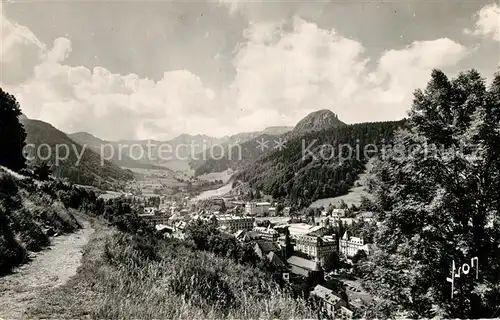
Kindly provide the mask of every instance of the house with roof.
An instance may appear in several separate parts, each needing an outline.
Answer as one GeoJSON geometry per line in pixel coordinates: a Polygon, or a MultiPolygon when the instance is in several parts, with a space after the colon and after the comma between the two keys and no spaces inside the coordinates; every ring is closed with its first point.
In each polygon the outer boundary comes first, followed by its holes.
{"type": "Polygon", "coordinates": [[[292,238],[296,238],[297,236],[306,235],[322,235],[322,232],[326,229],[322,226],[314,226],[304,223],[291,223],[283,225],[283,227],[287,227],[289,231],[292,238]]]}
{"type": "Polygon", "coordinates": [[[143,215],[152,215],[157,214],[155,213],[159,210],[155,207],[145,207],[143,211],[144,211],[143,215]]]}
{"type": "Polygon", "coordinates": [[[353,319],[354,315],[354,312],[346,307],[345,306],[341,306],[338,313],[337,318],[344,319],[353,319]]]}
{"type": "Polygon", "coordinates": [[[284,216],[289,216],[291,211],[291,208],[289,207],[285,207],[284,209],[283,207],[282,214],[284,216]]]}
{"type": "Polygon", "coordinates": [[[271,241],[263,240],[255,240],[254,250],[259,258],[263,259],[266,256],[271,252],[279,253],[281,249],[279,247],[277,244],[271,241]]]}
{"type": "Polygon", "coordinates": [[[269,212],[269,208],[271,207],[271,203],[267,202],[255,202],[251,201],[253,202],[247,202],[245,206],[245,211],[246,215],[251,216],[258,216],[266,214],[269,212]]]}
{"type": "Polygon", "coordinates": [[[310,295],[318,297],[321,302],[321,310],[329,316],[333,318],[339,317],[343,311],[345,314],[345,310],[340,310],[343,308],[350,312],[352,312],[346,308],[347,302],[342,299],[336,295],[335,295],[333,291],[323,286],[318,284],[310,293],[310,295]]]}
{"type": "Polygon", "coordinates": [[[345,209],[333,209],[332,212],[332,216],[343,217],[347,216],[346,215],[347,210],[345,209]]]}
{"type": "Polygon", "coordinates": [[[365,244],[363,239],[358,237],[349,237],[347,230],[339,241],[339,249],[340,253],[344,255],[349,258],[349,257],[353,257],[358,251],[363,250],[368,254],[369,254],[370,250],[368,245],[365,244]]]}
{"type": "Polygon", "coordinates": [[[277,231],[269,226],[267,227],[254,227],[253,229],[262,239],[270,241],[274,241],[273,242],[278,240],[279,235],[278,231],[277,231]]]}
{"type": "Polygon", "coordinates": [[[301,252],[309,256],[314,259],[319,259],[320,263],[324,263],[327,257],[337,248],[337,244],[335,238],[332,236],[325,236],[323,237],[307,235],[300,235],[295,238],[294,250],[301,252]]]}
{"type": "Polygon", "coordinates": [[[296,256],[291,256],[287,261],[291,273],[295,275],[311,279],[313,284],[318,284],[324,282],[324,271],[320,265],[318,260],[314,261],[306,259],[296,256]]]}
{"type": "Polygon", "coordinates": [[[273,251],[272,251],[268,253],[266,257],[270,264],[271,264],[278,269],[284,271],[288,269],[288,267],[287,265],[280,256],[280,255],[273,251]]]}
{"type": "Polygon", "coordinates": [[[376,214],[373,212],[361,212],[355,217],[357,218],[361,221],[370,222],[376,221],[376,214]]]}

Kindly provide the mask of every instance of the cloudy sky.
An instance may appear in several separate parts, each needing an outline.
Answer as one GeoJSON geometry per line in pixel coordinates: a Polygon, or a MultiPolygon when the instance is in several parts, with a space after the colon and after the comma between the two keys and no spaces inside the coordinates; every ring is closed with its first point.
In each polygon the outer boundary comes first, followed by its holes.
{"type": "Polygon", "coordinates": [[[242,1],[230,0],[194,1],[48,1],[1,1],[1,86],[16,95],[25,114],[31,118],[44,120],[67,132],[86,131],[104,139],[168,139],[182,133],[203,133],[215,136],[262,129],[273,125],[293,125],[308,113],[320,109],[331,109],[346,123],[402,119],[410,107],[413,90],[425,85],[433,68],[440,68],[453,77],[460,71],[476,67],[489,80],[499,66],[500,46],[500,6],[494,1],[483,0],[355,1],[242,1]]]}

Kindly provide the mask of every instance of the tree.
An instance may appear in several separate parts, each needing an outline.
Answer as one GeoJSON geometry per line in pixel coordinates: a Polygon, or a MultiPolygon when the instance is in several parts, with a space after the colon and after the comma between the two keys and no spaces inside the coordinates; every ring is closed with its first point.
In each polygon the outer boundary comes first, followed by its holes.
{"type": "Polygon", "coordinates": [[[460,75],[451,81],[440,71],[434,70],[425,91],[416,90],[407,128],[396,135],[394,147],[386,150],[384,159],[379,159],[375,171],[374,190],[377,195],[377,202],[392,211],[380,213],[381,225],[375,236],[376,248],[367,261],[367,272],[365,286],[371,291],[410,312],[409,317],[470,318],[490,317],[496,311],[500,297],[499,273],[500,269],[500,187],[500,73],[496,74],[489,91],[478,72],[473,70],[460,75]],[[451,276],[451,265],[453,261],[459,265],[469,262],[472,257],[478,257],[480,264],[479,278],[463,275],[455,280],[455,294],[451,297],[451,284],[444,279],[451,276]]]}
{"type": "Polygon", "coordinates": [[[260,200],[262,196],[260,191],[257,189],[255,192],[255,199],[259,200],[259,198],[260,200]]]}
{"type": "Polygon", "coordinates": [[[342,209],[348,209],[348,205],[346,204],[344,200],[341,199],[339,204],[339,208],[342,209]]]}
{"type": "Polygon", "coordinates": [[[359,250],[352,258],[351,260],[354,265],[361,261],[366,260],[368,256],[366,252],[363,250],[359,250]]]}
{"type": "Polygon", "coordinates": [[[49,180],[51,172],[51,168],[49,164],[45,162],[44,162],[35,166],[34,170],[34,174],[35,178],[41,181],[45,181],[49,180]]]}
{"type": "Polygon", "coordinates": [[[285,240],[284,255],[285,259],[287,259],[291,257],[293,255],[294,251],[294,247],[291,241],[290,234],[288,227],[286,227],[285,230],[285,240]]]}
{"type": "Polygon", "coordinates": [[[4,166],[14,171],[18,171],[26,167],[25,160],[23,153],[23,149],[25,145],[26,134],[24,128],[18,119],[22,115],[20,107],[15,97],[0,88],[0,165],[4,166]]]}
{"type": "Polygon", "coordinates": [[[327,272],[329,272],[340,269],[341,267],[341,262],[340,257],[337,251],[335,250],[333,250],[327,257],[325,261],[324,270],[327,272]]]}
{"type": "Polygon", "coordinates": [[[362,194],[361,198],[359,210],[364,211],[376,211],[377,209],[376,205],[370,199],[363,195],[362,194]]]}

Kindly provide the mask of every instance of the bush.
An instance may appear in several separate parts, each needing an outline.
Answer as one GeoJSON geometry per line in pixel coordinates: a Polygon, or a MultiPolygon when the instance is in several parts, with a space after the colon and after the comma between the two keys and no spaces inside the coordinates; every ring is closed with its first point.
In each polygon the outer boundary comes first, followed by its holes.
{"type": "Polygon", "coordinates": [[[35,221],[39,220],[30,212],[24,208],[22,208],[12,213],[12,227],[18,235],[18,237],[25,249],[36,252],[39,251],[50,244],[49,237],[43,232],[41,225],[35,221]]]}
{"type": "Polygon", "coordinates": [[[0,275],[7,273],[11,270],[11,268],[23,262],[27,259],[27,253],[23,247],[15,240],[14,234],[10,226],[10,220],[7,215],[6,210],[1,200],[0,201],[0,275]]]}
{"type": "Polygon", "coordinates": [[[197,306],[203,308],[206,306],[220,311],[227,310],[235,304],[235,297],[228,284],[220,278],[219,274],[210,270],[205,269],[195,265],[187,266],[178,273],[176,273],[169,283],[170,289],[177,294],[180,295],[189,300],[197,306]]]}

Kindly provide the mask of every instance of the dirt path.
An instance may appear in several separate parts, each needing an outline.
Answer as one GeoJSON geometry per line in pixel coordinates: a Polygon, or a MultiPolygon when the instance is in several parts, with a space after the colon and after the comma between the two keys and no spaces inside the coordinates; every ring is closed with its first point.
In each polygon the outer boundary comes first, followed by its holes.
{"type": "Polygon", "coordinates": [[[32,254],[32,261],[14,270],[14,273],[0,278],[0,319],[20,319],[25,318],[24,313],[29,305],[43,290],[56,287],[61,285],[68,281],[76,272],[82,256],[82,248],[88,241],[90,236],[94,230],[87,221],[82,221],[83,228],[75,233],[58,237],[52,239],[52,245],[47,249],[37,253],[32,254]]]}

